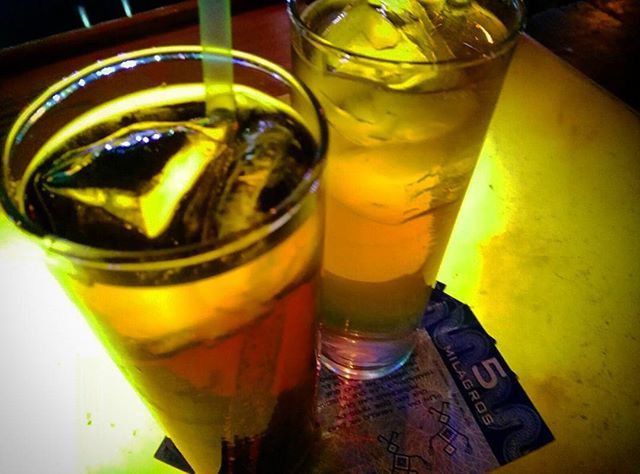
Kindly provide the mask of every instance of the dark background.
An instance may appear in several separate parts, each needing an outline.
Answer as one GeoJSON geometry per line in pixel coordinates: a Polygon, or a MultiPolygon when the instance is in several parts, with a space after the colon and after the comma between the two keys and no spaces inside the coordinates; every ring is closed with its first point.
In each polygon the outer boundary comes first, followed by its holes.
{"type": "MultiPolygon", "coordinates": [[[[99,23],[127,16],[127,8],[132,15],[169,5],[180,3],[185,0],[0,0],[0,48],[18,45],[33,40],[76,29],[85,28],[80,12],[81,7],[92,26],[99,23]]],[[[284,3],[284,0],[231,0],[233,12],[238,13],[245,10],[259,8],[271,4],[284,3]]]]}
{"type": "MultiPolygon", "coordinates": [[[[639,37],[640,25],[640,0],[525,0],[527,11],[526,32],[549,49],[635,109],[640,111],[640,75],[632,65],[640,55],[639,37]]],[[[128,9],[132,15],[169,5],[181,3],[181,0],[0,0],[0,50],[67,31],[85,28],[80,12],[82,6],[90,24],[93,25],[126,16],[128,9]]],[[[233,14],[273,4],[284,4],[284,0],[231,0],[233,14]]]]}

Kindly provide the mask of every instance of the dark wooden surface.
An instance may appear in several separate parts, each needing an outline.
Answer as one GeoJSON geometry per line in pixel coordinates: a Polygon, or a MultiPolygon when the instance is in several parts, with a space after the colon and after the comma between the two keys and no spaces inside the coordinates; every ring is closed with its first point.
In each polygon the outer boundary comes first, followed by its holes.
{"type": "MultiPolygon", "coordinates": [[[[112,56],[119,53],[154,46],[178,44],[199,44],[199,30],[196,21],[185,23],[181,20],[175,23],[163,23],[165,28],[138,38],[120,40],[116,30],[107,32],[111,39],[104,39],[88,51],[82,50],[77,54],[52,61],[48,57],[44,57],[29,68],[6,68],[0,71],[0,143],[3,143],[9,128],[20,110],[52,83],[78,69],[99,59],[112,56]]],[[[290,63],[289,48],[289,24],[281,6],[272,6],[235,15],[233,19],[233,42],[235,48],[260,55],[265,58],[288,67],[290,63]]],[[[165,22],[166,17],[164,13],[156,17],[150,16],[147,21],[165,22]]],[[[42,45],[38,48],[46,52],[50,45],[42,45]]]]}
{"type": "Polygon", "coordinates": [[[637,111],[640,111],[640,74],[635,64],[640,56],[640,0],[584,0],[572,2],[565,0],[531,0],[529,17],[526,30],[528,34],[597,83],[624,101],[637,111]]]}

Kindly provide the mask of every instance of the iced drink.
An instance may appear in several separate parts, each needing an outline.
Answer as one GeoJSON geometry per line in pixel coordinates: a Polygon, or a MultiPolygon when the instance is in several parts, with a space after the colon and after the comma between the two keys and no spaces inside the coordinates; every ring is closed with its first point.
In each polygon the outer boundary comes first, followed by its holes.
{"type": "Polygon", "coordinates": [[[506,2],[388,0],[352,1],[338,0],[288,1],[293,27],[293,69],[317,96],[325,111],[330,127],[330,146],[326,172],[327,208],[321,297],[323,360],[328,367],[349,378],[372,378],[382,376],[400,366],[412,351],[414,330],[419,323],[474,167],[505,75],[520,22],[519,4],[506,2]]]}
{"type": "MultiPolygon", "coordinates": [[[[204,85],[179,81],[123,94],[87,110],[47,137],[24,166],[8,207],[33,230],[58,242],[48,250],[51,270],[81,309],[117,364],[197,473],[240,472],[295,472],[315,440],[316,334],[315,290],[318,279],[322,222],[317,191],[324,139],[319,116],[309,121],[287,104],[246,83],[234,86],[236,112],[222,111],[212,119],[204,116],[204,85]]],[[[124,58],[111,74],[130,74],[121,69],[124,58]]],[[[306,98],[303,89],[297,88],[297,103],[306,98]]],[[[173,51],[157,51],[163,59],[173,51]]],[[[307,96],[307,111],[315,106],[307,96]]],[[[155,56],[142,52],[135,58],[155,56]]]]}

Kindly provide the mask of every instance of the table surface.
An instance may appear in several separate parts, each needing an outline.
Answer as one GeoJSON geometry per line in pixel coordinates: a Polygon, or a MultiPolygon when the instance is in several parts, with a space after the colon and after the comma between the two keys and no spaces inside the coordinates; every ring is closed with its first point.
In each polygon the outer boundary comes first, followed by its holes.
{"type": "MultiPolygon", "coordinates": [[[[554,434],[557,441],[503,468],[500,472],[637,472],[640,443],[640,219],[640,116],[529,38],[521,38],[480,159],[439,276],[453,296],[469,304],[506,359],[554,434]]],[[[78,313],[46,271],[38,252],[23,241],[4,217],[0,219],[0,264],[1,294],[0,369],[4,379],[0,393],[0,473],[170,473],[176,471],[151,458],[163,435],[101,348],[78,313]]],[[[154,45],[198,42],[198,26],[190,25],[0,77],[0,136],[4,135],[15,113],[47,85],[90,61],[120,52],[154,45]]],[[[290,65],[287,17],[280,6],[245,13],[234,18],[235,48],[251,51],[286,66],[290,65]]]]}

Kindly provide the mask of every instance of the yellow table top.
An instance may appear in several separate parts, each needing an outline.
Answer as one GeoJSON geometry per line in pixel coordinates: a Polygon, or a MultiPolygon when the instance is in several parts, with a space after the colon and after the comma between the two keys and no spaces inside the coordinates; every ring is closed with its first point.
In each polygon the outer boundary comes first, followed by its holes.
{"type": "Polygon", "coordinates": [[[505,472],[609,472],[637,472],[640,443],[640,186],[640,117],[538,44],[527,38],[520,43],[507,78],[485,146],[439,275],[450,294],[470,305],[488,333],[498,340],[498,347],[554,434],[556,442],[501,469],[505,472]]]}
{"type": "MultiPolygon", "coordinates": [[[[499,470],[506,472],[634,472],[638,465],[635,454],[640,445],[640,210],[640,116],[525,36],[517,50],[481,157],[438,279],[446,283],[448,293],[469,304],[490,335],[497,339],[500,350],[554,434],[557,441],[499,470]]],[[[82,318],[48,274],[39,256],[1,217],[0,222],[0,277],[2,281],[0,361],[3,383],[0,392],[0,422],[4,434],[0,449],[0,472],[79,473],[176,473],[151,457],[163,435],[90,332],[82,318]]]]}

